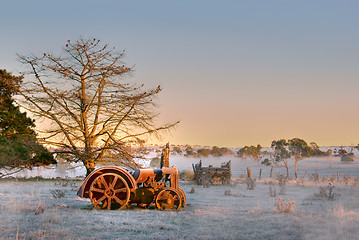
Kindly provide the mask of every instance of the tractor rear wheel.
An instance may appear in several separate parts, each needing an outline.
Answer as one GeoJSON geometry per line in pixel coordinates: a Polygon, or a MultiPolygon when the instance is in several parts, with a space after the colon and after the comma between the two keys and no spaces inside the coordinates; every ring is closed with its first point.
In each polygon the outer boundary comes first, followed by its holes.
{"type": "Polygon", "coordinates": [[[156,207],[160,210],[170,210],[174,209],[178,210],[181,209],[182,205],[182,198],[180,192],[173,188],[168,187],[161,190],[160,190],[156,197],[155,202],[156,207]]]}
{"type": "Polygon", "coordinates": [[[109,210],[122,209],[126,206],[129,201],[130,197],[130,190],[127,183],[124,178],[119,175],[115,173],[104,173],[95,178],[90,187],[90,197],[91,201],[95,208],[100,209],[105,209],[109,210]]]}

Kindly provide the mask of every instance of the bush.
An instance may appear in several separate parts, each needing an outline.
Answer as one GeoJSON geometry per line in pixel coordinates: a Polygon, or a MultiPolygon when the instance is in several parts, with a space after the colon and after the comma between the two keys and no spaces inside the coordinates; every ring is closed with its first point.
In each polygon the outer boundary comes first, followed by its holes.
{"type": "Polygon", "coordinates": [[[182,151],[180,147],[176,146],[173,148],[173,152],[178,154],[182,154],[182,151]]]}
{"type": "Polygon", "coordinates": [[[256,161],[261,157],[261,149],[262,149],[261,145],[258,144],[257,146],[246,146],[241,149],[237,152],[237,155],[242,158],[246,158],[251,157],[256,161]]]}
{"type": "Polygon", "coordinates": [[[183,170],[179,172],[179,178],[182,180],[187,180],[191,181],[194,180],[194,172],[191,170],[183,170]]]}
{"type": "Polygon", "coordinates": [[[211,151],[211,155],[214,156],[220,156],[232,154],[232,151],[230,149],[223,147],[220,148],[216,146],[213,146],[212,150],[211,151]]]}
{"type": "Polygon", "coordinates": [[[160,166],[161,159],[159,157],[155,157],[151,159],[150,163],[150,167],[157,168],[161,167],[160,166]]]}
{"type": "Polygon", "coordinates": [[[267,166],[269,166],[271,165],[271,163],[267,157],[266,159],[265,159],[260,163],[267,166]]]}
{"type": "Polygon", "coordinates": [[[202,148],[197,150],[198,155],[206,157],[211,154],[211,150],[210,149],[202,148]]]}

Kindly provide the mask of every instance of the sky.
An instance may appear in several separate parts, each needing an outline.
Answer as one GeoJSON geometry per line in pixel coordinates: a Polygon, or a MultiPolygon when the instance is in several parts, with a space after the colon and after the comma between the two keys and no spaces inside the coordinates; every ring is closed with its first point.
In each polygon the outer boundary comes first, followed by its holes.
{"type": "Polygon", "coordinates": [[[359,138],[359,1],[307,0],[296,1],[282,0],[261,0],[231,1],[198,0],[108,1],[79,0],[45,1],[15,1],[1,1],[0,28],[0,68],[16,74],[24,70],[16,55],[40,54],[46,51],[60,52],[67,40],[94,37],[126,51],[126,62],[135,68],[133,80],[151,87],[161,85],[163,90],[158,98],[160,116],[159,123],[181,121],[177,128],[153,143],[187,144],[209,146],[241,147],[248,145],[270,146],[272,140],[298,137],[321,146],[358,145],[359,138]]]}

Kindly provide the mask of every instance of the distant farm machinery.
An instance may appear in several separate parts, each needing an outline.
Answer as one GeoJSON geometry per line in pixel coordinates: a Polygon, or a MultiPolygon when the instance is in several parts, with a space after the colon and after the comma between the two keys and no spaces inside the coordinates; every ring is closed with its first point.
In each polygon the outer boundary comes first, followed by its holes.
{"type": "Polygon", "coordinates": [[[194,179],[198,185],[208,186],[210,184],[228,184],[230,183],[231,173],[231,161],[224,163],[221,164],[221,167],[214,167],[210,164],[207,168],[202,166],[202,161],[201,161],[197,164],[192,164],[193,169],[194,173],[194,179]]]}
{"type": "MultiPolygon", "coordinates": [[[[178,171],[177,166],[171,167],[166,166],[159,169],[137,169],[132,172],[123,167],[114,166],[98,168],[88,175],[78,190],[77,195],[84,198],[89,198],[96,209],[105,209],[109,210],[122,209],[131,204],[136,204],[141,207],[148,207],[154,204],[158,210],[169,210],[173,209],[178,210],[185,205],[186,199],[185,193],[179,188],[178,171]]],[[[168,152],[166,150],[163,163],[168,166],[168,152]]]]}

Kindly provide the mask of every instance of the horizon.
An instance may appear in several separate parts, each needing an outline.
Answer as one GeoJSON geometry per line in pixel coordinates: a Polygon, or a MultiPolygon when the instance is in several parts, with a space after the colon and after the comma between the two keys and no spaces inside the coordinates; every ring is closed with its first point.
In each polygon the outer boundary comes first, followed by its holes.
{"type": "Polygon", "coordinates": [[[178,127],[160,139],[151,141],[158,144],[168,142],[180,145],[225,146],[229,147],[257,145],[267,146],[274,140],[298,137],[310,143],[315,142],[320,146],[356,146],[359,142],[359,96],[357,92],[359,88],[359,34],[357,30],[359,2],[355,1],[339,2],[332,0],[289,2],[280,0],[266,1],[180,1],[105,1],[100,3],[95,1],[73,1],[65,0],[60,2],[34,1],[8,1],[2,4],[3,12],[0,17],[0,25],[3,33],[0,48],[0,68],[17,75],[26,69],[17,61],[16,54],[28,55],[33,53],[38,56],[47,51],[59,53],[68,40],[94,37],[126,51],[126,64],[135,67],[135,74],[130,80],[145,84],[148,89],[160,84],[163,89],[158,99],[161,123],[181,121],[178,127]]]}
{"type": "MultiPolygon", "coordinates": [[[[221,148],[238,149],[244,148],[246,146],[252,146],[250,145],[246,145],[233,147],[227,146],[222,146],[212,145],[214,146],[205,145],[193,144],[195,145],[187,144],[171,144],[170,142],[170,150],[172,146],[176,146],[183,147],[190,146],[196,148],[210,148],[217,147],[221,148]]],[[[359,145],[359,144],[355,145],[340,145],[326,146],[318,145],[319,148],[353,148],[353,151],[355,148],[356,150],[359,145]]],[[[160,148],[165,147],[166,143],[161,144],[157,144],[150,143],[142,145],[145,147],[155,147],[160,148]]],[[[271,149],[273,147],[267,146],[263,146],[261,145],[262,148],[269,148],[271,149]]],[[[141,147],[140,145],[136,145],[136,147],[141,147]]],[[[307,141],[308,145],[311,145],[308,143],[307,141]]],[[[258,144],[254,145],[255,146],[258,144]]]]}

